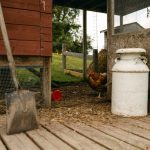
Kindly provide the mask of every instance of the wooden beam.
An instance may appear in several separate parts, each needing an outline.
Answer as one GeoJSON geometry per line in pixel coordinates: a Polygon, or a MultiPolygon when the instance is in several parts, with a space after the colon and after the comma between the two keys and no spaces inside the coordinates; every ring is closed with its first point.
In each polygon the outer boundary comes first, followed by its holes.
{"type": "Polygon", "coordinates": [[[51,65],[52,57],[44,57],[43,60],[43,76],[42,81],[43,79],[42,94],[45,102],[45,106],[50,107],[51,107],[51,65]]]}
{"type": "Polygon", "coordinates": [[[128,1],[121,0],[123,1],[119,0],[114,1],[116,2],[115,11],[116,9],[116,15],[120,15],[120,11],[123,16],[124,14],[124,16],[137,11],[148,7],[150,6],[150,1],[148,0],[142,0],[144,1],[138,0],[126,0],[128,1]],[[123,6],[123,10],[122,8],[123,6]]]}
{"type": "Polygon", "coordinates": [[[64,73],[67,74],[71,75],[75,77],[82,78],[83,77],[83,73],[81,72],[80,72],[73,70],[66,69],[65,68],[64,73]]]}
{"type": "Polygon", "coordinates": [[[87,76],[86,77],[87,65],[87,11],[85,10],[83,10],[83,79],[86,80],[87,76]]]}
{"type": "MultiPolygon", "coordinates": [[[[82,53],[78,53],[65,51],[64,53],[63,51],[63,55],[68,56],[76,57],[79,58],[83,58],[83,54],[82,53]]],[[[93,57],[94,56],[90,55],[85,56],[88,58],[86,59],[91,59],[92,61],[93,57]]]]}
{"type": "MultiPolygon", "coordinates": [[[[34,75],[40,78],[41,78],[42,74],[41,74],[39,70],[38,72],[35,68],[31,67],[26,67],[26,69],[34,75]]],[[[41,68],[40,67],[40,69],[41,69],[41,68]]]]}
{"type": "Polygon", "coordinates": [[[123,32],[123,15],[120,15],[120,32],[123,32]]]}
{"type": "MultiPolygon", "coordinates": [[[[120,10],[120,31],[122,34],[123,30],[123,18],[124,14],[123,16],[124,5],[119,6],[121,7],[120,10]]],[[[120,3],[121,3],[121,2],[120,1],[120,3]]],[[[117,6],[116,5],[116,7],[117,7],[117,6]]],[[[116,9],[116,8],[115,7],[115,9],[116,9]]]]}
{"type": "Polygon", "coordinates": [[[67,49],[66,46],[67,45],[63,43],[62,46],[62,66],[63,70],[66,69],[66,57],[65,53],[67,49]]]}
{"type": "Polygon", "coordinates": [[[97,3],[97,1],[90,0],[86,1],[83,0],[83,2],[81,2],[79,7],[83,9],[86,8],[86,10],[95,10],[95,8],[100,7],[105,5],[106,4],[105,0],[104,2],[97,3]]]}
{"type": "Polygon", "coordinates": [[[108,30],[107,28],[108,33],[107,31],[108,37],[108,41],[114,33],[114,4],[115,4],[114,0],[107,0],[107,26],[108,30]]]}
{"type": "Polygon", "coordinates": [[[106,13],[106,7],[105,9],[106,3],[105,1],[101,2],[98,3],[98,5],[96,1],[92,1],[94,2],[90,5],[89,6],[87,9],[88,10],[96,12],[101,12],[106,13]]]}
{"type": "MultiPolygon", "coordinates": [[[[25,57],[27,56],[14,56],[14,58],[16,66],[24,67],[29,66],[35,66],[36,67],[43,66],[43,61],[41,57],[38,57],[34,56],[36,57],[31,56],[25,57]]],[[[0,67],[3,67],[8,66],[8,61],[6,56],[0,56],[0,67]]]]}
{"type": "Polygon", "coordinates": [[[98,51],[99,50],[95,49],[93,51],[93,67],[95,72],[98,72],[98,51]]]}
{"type": "MultiPolygon", "coordinates": [[[[111,57],[111,48],[112,40],[112,36],[114,33],[114,6],[115,0],[107,0],[107,48],[108,52],[107,57],[108,62],[107,63],[107,79],[108,83],[111,82],[111,70],[110,65],[111,61],[110,63],[111,57]]],[[[111,84],[108,84],[107,91],[107,99],[111,99],[111,84]]]]}

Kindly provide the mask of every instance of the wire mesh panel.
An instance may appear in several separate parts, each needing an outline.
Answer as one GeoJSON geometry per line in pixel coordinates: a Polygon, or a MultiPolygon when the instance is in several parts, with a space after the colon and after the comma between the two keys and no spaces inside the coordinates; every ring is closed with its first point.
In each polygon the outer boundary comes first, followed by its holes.
{"type": "Polygon", "coordinates": [[[10,92],[14,90],[14,86],[11,76],[10,71],[8,67],[2,67],[4,68],[0,68],[0,98],[3,98],[5,93],[10,92]]]}
{"type": "Polygon", "coordinates": [[[115,33],[125,33],[134,32],[145,29],[150,28],[150,0],[115,0],[115,33]]]}
{"type": "MultiPolygon", "coordinates": [[[[40,89],[41,83],[41,76],[40,69],[39,67],[33,68],[35,67],[17,67],[17,78],[19,82],[20,88],[27,89],[36,90],[40,89]]],[[[3,99],[5,95],[5,93],[11,92],[15,90],[14,84],[12,79],[11,74],[9,67],[0,67],[0,99],[3,99]]]]}

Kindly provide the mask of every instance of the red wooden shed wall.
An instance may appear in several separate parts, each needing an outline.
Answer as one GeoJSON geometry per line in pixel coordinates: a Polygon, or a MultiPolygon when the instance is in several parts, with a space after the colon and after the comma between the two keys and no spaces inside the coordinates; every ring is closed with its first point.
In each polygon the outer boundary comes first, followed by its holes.
{"type": "MultiPolygon", "coordinates": [[[[45,0],[45,10],[44,10],[42,2],[43,0],[5,0],[1,0],[2,5],[6,24],[7,24],[8,33],[11,44],[12,50],[14,55],[19,55],[38,56],[51,56],[52,52],[52,0],[45,0]]],[[[0,32],[0,55],[4,55],[5,53],[2,37],[0,32]]]]}

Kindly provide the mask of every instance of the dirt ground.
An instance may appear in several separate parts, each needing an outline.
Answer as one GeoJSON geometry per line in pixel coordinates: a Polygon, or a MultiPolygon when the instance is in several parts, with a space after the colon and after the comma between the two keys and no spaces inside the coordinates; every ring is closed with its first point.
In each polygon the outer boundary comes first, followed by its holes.
{"type": "MultiPolygon", "coordinates": [[[[42,98],[38,95],[37,96],[36,95],[39,120],[44,123],[48,123],[52,121],[69,122],[77,122],[90,123],[94,121],[101,121],[105,123],[110,123],[114,121],[120,117],[111,114],[111,103],[105,99],[106,98],[102,99],[97,98],[98,95],[91,89],[87,83],[79,82],[81,83],[76,83],[69,85],[63,85],[58,88],[62,93],[62,98],[61,102],[52,102],[52,108],[46,108],[43,106],[43,102],[42,98]]],[[[0,123],[2,124],[6,118],[5,113],[6,108],[5,107],[3,100],[0,104],[0,123]]]]}
{"type": "Polygon", "coordinates": [[[73,85],[63,86],[58,89],[62,91],[63,98],[61,102],[52,102],[52,110],[40,108],[39,111],[39,117],[42,122],[58,121],[63,122],[77,122],[90,123],[94,121],[101,121],[109,123],[118,119],[118,116],[112,115],[111,112],[111,105],[110,101],[107,101],[106,98],[102,99],[96,98],[98,97],[98,93],[96,93],[91,89],[87,83],[85,83],[81,82],[73,85]]]}

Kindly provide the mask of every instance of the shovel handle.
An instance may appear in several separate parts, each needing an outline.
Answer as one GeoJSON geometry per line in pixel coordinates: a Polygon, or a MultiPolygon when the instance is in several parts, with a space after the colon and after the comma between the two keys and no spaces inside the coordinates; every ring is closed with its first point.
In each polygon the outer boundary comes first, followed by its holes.
{"type": "Polygon", "coordinates": [[[4,19],[4,17],[2,9],[1,2],[0,3],[0,26],[3,39],[6,52],[8,61],[9,63],[9,67],[11,71],[12,76],[15,86],[15,87],[18,91],[19,87],[18,80],[17,81],[16,75],[16,71],[15,62],[12,54],[12,50],[10,45],[10,41],[9,40],[7,31],[6,26],[4,19]]]}

